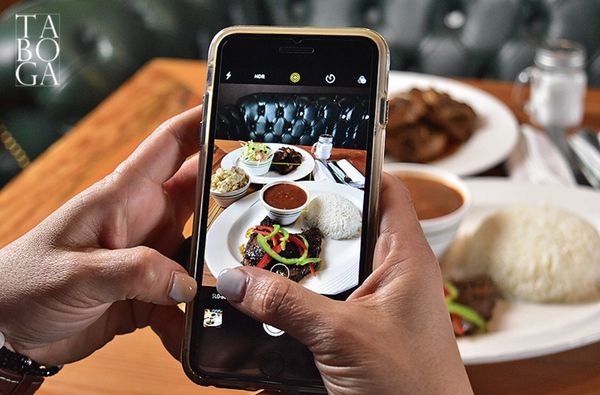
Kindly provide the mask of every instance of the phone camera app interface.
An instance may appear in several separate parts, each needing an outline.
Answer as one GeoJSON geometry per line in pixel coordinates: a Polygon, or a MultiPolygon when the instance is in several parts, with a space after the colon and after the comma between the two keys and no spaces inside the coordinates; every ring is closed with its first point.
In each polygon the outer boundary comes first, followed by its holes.
{"type": "Polygon", "coordinates": [[[335,296],[358,285],[365,197],[370,111],[370,67],[349,70],[340,67],[329,70],[308,69],[298,62],[270,67],[224,61],[217,75],[220,82],[216,103],[215,137],[212,161],[203,286],[214,287],[219,273],[226,269],[241,266],[253,266],[271,271],[297,282],[318,293],[335,296]]]}

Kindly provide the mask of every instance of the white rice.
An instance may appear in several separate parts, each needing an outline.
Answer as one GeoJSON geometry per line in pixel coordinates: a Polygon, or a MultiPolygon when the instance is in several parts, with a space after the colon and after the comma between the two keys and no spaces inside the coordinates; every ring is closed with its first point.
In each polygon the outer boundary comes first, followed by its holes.
{"type": "Polygon", "coordinates": [[[459,241],[456,249],[448,251],[451,266],[461,265],[457,260],[461,260],[463,265],[473,275],[479,272],[487,272],[498,286],[504,297],[534,302],[580,302],[600,299],[600,236],[596,228],[582,218],[566,210],[543,204],[536,205],[517,205],[503,209],[487,218],[470,239],[459,241]]]}
{"type": "Polygon", "coordinates": [[[324,194],[318,196],[311,200],[304,214],[304,222],[307,227],[318,227],[325,237],[338,240],[343,239],[351,239],[359,236],[361,232],[361,226],[362,220],[360,210],[349,200],[337,194],[324,194]]]}

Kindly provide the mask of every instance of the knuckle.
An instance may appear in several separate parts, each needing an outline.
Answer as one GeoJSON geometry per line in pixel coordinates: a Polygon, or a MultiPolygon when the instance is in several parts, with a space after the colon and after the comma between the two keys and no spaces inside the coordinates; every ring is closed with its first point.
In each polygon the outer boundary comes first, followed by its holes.
{"type": "Polygon", "coordinates": [[[280,281],[284,279],[278,279],[271,282],[263,288],[261,305],[260,306],[261,313],[265,316],[266,319],[270,319],[274,317],[281,316],[290,310],[291,298],[291,285],[286,281],[280,281]]]}
{"type": "Polygon", "coordinates": [[[142,284],[146,286],[150,286],[156,282],[158,275],[152,263],[158,258],[159,253],[152,249],[145,247],[137,247],[135,252],[132,256],[132,260],[129,263],[129,276],[131,281],[134,281],[138,284],[142,284]]]}

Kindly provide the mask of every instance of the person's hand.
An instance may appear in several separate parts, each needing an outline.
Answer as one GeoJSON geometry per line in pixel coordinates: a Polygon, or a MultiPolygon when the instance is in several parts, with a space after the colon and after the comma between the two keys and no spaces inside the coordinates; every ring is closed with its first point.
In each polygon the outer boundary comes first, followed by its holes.
{"type": "Polygon", "coordinates": [[[83,358],[110,341],[115,335],[127,333],[149,325],[156,331],[169,351],[175,356],[179,356],[183,327],[183,314],[175,304],[192,300],[196,291],[196,283],[179,264],[167,257],[173,256],[183,239],[182,230],[194,207],[197,157],[187,161],[187,157],[198,151],[201,111],[198,107],[172,118],[159,127],[135,152],[110,175],[72,199],[32,230],[0,251],[0,331],[5,334],[8,346],[40,363],[51,365],[66,363],[83,358]]]}
{"type": "Polygon", "coordinates": [[[422,232],[406,190],[398,180],[391,176],[384,174],[381,203],[382,214],[379,235],[374,258],[375,271],[346,301],[336,301],[315,293],[296,283],[263,269],[246,267],[224,271],[218,278],[217,289],[235,307],[254,318],[280,328],[299,340],[311,350],[326,387],[330,394],[463,394],[472,392],[457,347],[443,295],[443,287],[439,265],[422,232]]]}

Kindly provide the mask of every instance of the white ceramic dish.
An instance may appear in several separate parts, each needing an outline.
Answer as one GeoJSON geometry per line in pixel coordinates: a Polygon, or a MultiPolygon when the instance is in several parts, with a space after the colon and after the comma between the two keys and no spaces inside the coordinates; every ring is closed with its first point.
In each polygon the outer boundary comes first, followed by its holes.
{"type": "Polygon", "coordinates": [[[270,218],[282,225],[289,225],[295,222],[306,207],[310,201],[310,194],[307,188],[300,183],[289,181],[275,181],[275,182],[268,184],[260,190],[260,197],[262,205],[267,211],[270,218]],[[279,209],[268,204],[264,199],[264,194],[269,188],[280,184],[292,184],[302,189],[306,193],[307,199],[301,206],[293,209],[279,209]]]}
{"type": "MultiPolygon", "coordinates": [[[[458,339],[458,344],[464,363],[469,364],[489,363],[521,359],[554,353],[586,345],[600,340],[600,302],[575,304],[541,304],[501,301],[494,312],[493,318],[490,322],[488,333],[458,339]]],[[[600,193],[586,188],[572,188],[514,183],[491,178],[466,180],[472,199],[472,205],[457,233],[461,235],[474,231],[486,216],[506,205],[539,202],[544,202],[567,209],[583,217],[600,231],[600,193]]]]}
{"type": "MultiPolygon", "coordinates": [[[[393,97],[413,88],[433,88],[449,94],[454,98],[470,105],[477,114],[482,123],[470,139],[466,142],[455,152],[448,156],[427,164],[436,166],[461,176],[472,175],[482,172],[505,160],[517,144],[519,133],[517,120],[510,110],[499,100],[487,93],[463,83],[446,78],[416,73],[391,71],[389,79],[389,98],[393,97]]],[[[395,162],[392,157],[386,157],[386,161],[395,162]]]]}
{"type": "Polygon", "coordinates": [[[453,188],[460,193],[463,199],[463,203],[461,207],[454,211],[446,215],[436,218],[421,220],[419,221],[426,237],[430,245],[436,256],[441,257],[452,241],[461,222],[470,207],[471,201],[469,190],[464,182],[457,176],[443,169],[429,165],[406,163],[386,163],[383,170],[392,174],[399,173],[436,180],[453,188]]]}
{"type": "MultiPolygon", "coordinates": [[[[221,271],[227,268],[241,266],[240,246],[248,241],[245,236],[247,229],[257,225],[268,213],[261,203],[259,192],[255,192],[234,203],[219,215],[207,232],[205,261],[212,275],[216,278],[221,271]]],[[[323,263],[316,276],[308,276],[301,281],[304,286],[316,292],[324,294],[336,294],[356,286],[358,279],[361,238],[357,238],[348,240],[341,240],[323,239],[321,256],[323,263]]],[[[364,193],[360,190],[345,185],[327,182],[305,182],[298,183],[308,190],[312,198],[327,193],[335,193],[343,196],[348,199],[362,211],[364,193]]],[[[303,225],[298,222],[290,226],[286,226],[287,231],[300,232],[303,225]]]]}
{"type": "MultiPolygon", "coordinates": [[[[315,164],[314,159],[310,153],[296,146],[276,143],[266,143],[274,152],[283,147],[289,147],[301,153],[303,158],[302,163],[298,168],[287,174],[283,175],[273,171],[269,171],[262,175],[250,174],[251,183],[263,184],[267,184],[274,181],[285,180],[295,181],[305,177],[313,171],[315,164]]],[[[225,168],[229,168],[236,165],[236,162],[242,163],[238,159],[243,148],[239,148],[225,155],[221,161],[221,167],[225,168]]],[[[247,167],[243,167],[246,171],[247,167]]]]}
{"type": "Polygon", "coordinates": [[[250,185],[249,181],[245,186],[237,190],[229,192],[222,193],[216,192],[211,190],[210,193],[213,198],[221,207],[226,208],[234,202],[242,198],[246,193],[250,185]]]}

